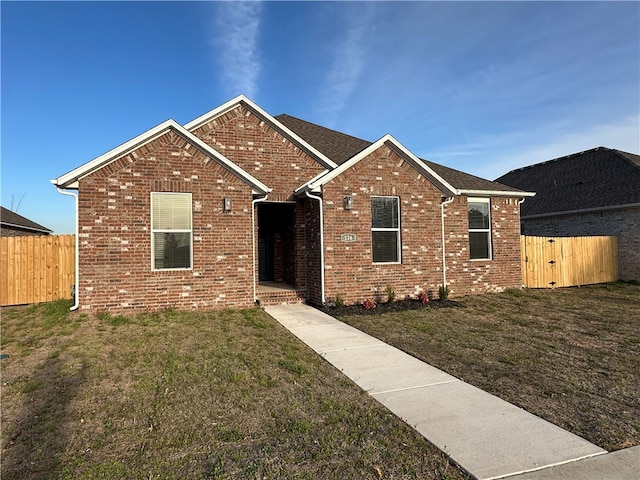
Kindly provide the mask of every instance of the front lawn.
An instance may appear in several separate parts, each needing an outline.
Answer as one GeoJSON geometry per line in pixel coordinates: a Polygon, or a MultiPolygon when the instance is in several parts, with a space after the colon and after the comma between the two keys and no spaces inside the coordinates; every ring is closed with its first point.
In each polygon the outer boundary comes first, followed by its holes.
{"type": "Polygon", "coordinates": [[[168,313],[115,316],[104,313],[94,317],[68,312],[69,302],[62,302],[2,309],[2,354],[10,356],[2,360],[2,479],[319,479],[464,479],[460,472],[434,447],[305,346],[260,309],[230,310],[208,313],[168,313]]]}
{"type": "Polygon", "coordinates": [[[640,286],[622,283],[549,290],[511,290],[503,293],[456,298],[458,305],[450,308],[426,308],[377,314],[360,309],[360,314],[354,315],[352,309],[344,316],[335,308],[332,313],[340,319],[409,353],[461,379],[523,408],[608,450],[614,450],[640,444],[640,286]]]}

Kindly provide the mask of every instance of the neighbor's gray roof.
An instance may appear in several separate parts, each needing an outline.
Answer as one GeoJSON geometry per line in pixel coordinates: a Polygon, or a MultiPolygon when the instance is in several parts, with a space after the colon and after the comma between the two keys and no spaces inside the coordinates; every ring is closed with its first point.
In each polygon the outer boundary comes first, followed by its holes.
{"type": "Polygon", "coordinates": [[[602,209],[623,205],[640,204],[640,155],[603,147],[598,147],[593,149],[558,158],[512,171],[500,177],[496,181],[525,190],[536,191],[536,196],[525,201],[521,207],[522,217],[574,211],[602,209]]]}
{"type": "Polygon", "coordinates": [[[16,213],[4,207],[0,207],[0,225],[8,227],[12,227],[31,231],[47,233],[51,233],[51,230],[16,213]]]}
{"type": "MultiPolygon", "coordinates": [[[[276,115],[277,120],[319,151],[338,164],[342,164],[372,144],[368,141],[324,127],[286,114],[276,115]]],[[[460,190],[480,190],[489,191],[512,192],[516,195],[523,192],[515,188],[475,176],[429,161],[420,159],[451,185],[460,190]]]]}

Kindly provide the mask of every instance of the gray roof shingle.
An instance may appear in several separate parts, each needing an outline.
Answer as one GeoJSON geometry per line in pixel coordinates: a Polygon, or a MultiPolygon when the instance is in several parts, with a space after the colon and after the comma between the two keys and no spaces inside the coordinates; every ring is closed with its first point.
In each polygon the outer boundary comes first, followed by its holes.
{"type": "Polygon", "coordinates": [[[496,181],[521,189],[536,192],[536,196],[524,202],[521,207],[522,217],[571,211],[603,208],[640,203],[640,156],[635,154],[604,147],[598,147],[593,149],[558,158],[512,171],[500,177],[496,181]]]}
{"type": "MultiPolygon", "coordinates": [[[[286,114],[276,115],[275,119],[284,125],[304,140],[336,163],[341,164],[374,143],[314,124],[286,114]]],[[[429,161],[420,159],[444,179],[459,190],[477,190],[521,193],[521,190],[475,176],[429,161]]]]}

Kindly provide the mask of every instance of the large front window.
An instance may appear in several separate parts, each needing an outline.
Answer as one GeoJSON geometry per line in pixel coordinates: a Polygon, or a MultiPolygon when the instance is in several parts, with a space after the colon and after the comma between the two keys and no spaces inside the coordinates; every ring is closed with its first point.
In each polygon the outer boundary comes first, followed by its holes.
{"type": "Polygon", "coordinates": [[[490,201],[488,198],[470,198],[468,200],[469,239],[470,259],[486,260],[491,258],[490,201]]]}
{"type": "Polygon", "coordinates": [[[373,196],[371,200],[372,232],[372,241],[373,263],[400,263],[400,226],[399,197],[373,196]]]}
{"type": "Polygon", "coordinates": [[[160,193],[152,192],[151,196],[152,252],[152,269],[157,270],[180,269],[188,269],[192,267],[192,201],[190,193],[160,193]]]}

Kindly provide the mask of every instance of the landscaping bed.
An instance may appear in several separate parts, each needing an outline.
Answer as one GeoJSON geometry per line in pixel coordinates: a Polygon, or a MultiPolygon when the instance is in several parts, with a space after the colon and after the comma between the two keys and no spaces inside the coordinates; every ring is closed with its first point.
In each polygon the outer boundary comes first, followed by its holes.
{"type": "Polygon", "coordinates": [[[433,301],[427,306],[403,302],[387,308],[381,303],[369,311],[361,307],[335,307],[326,310],[341,320],[465,381],[521,407],[608,450],[615,450],[640,444],[640,309],[640,286],[626,283],[549,290],[511,290],[498,294],[457,297],[454,303],[440,304],[451,308],[434,308],[438,303],[433,301]]]}

